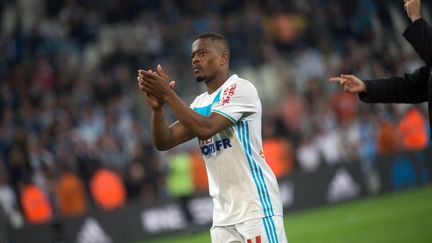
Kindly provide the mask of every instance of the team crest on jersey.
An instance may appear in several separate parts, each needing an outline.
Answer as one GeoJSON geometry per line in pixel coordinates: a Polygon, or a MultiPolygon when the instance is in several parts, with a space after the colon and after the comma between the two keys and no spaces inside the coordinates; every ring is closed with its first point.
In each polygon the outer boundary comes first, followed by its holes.
{"type": "Polygon", "coordinates": [[[232,84],[231,86],[226,88],[223,92],[222,97],[220,101],[221,106],[222,106],[229,103],[231,98],[234,94],[236,89],[237,84],[232,84]]]}

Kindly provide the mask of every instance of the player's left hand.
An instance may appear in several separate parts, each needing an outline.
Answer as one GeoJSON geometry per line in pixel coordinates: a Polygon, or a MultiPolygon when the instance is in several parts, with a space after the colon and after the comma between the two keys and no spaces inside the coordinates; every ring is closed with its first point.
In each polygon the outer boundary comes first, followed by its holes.
{"type": "Polygon", "coordinates": [[[170,79],[166,73],[163,69],[160,64],[157,67],[157,72],[141,70],[139,70],[138,77],[140,84],[141,89],[148,94],[163,102],[166,100],[169,95],[173,92],[171,88],[175,86],[175,81],[170,81],[170,79]]]}

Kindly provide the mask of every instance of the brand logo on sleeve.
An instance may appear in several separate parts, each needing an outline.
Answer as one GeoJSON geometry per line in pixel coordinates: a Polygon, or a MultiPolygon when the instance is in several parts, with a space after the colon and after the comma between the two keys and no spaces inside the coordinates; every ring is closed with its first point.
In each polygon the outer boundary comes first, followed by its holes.
{"type": "Polygon", "coordinates": [[[231,98],[235,93],[235,92],[237,85],[238,84],[232,84],[231,86],[226,88],[223,92],[222,97],[220,101],[221,106],[222,106],[229,103],[231,98]]]}
{"type": "Polygon", "coordinates": [[[201,149],[201,152],[203,155],[207,155],[215,153],[223,149],[227,149],[231,147],[232,147],[231,142],[229,138],[224,138],[220,140],[213,141],[213,140],[211,137],[210,139],[204,140],[199,140],[199,144],[201,149]]]}

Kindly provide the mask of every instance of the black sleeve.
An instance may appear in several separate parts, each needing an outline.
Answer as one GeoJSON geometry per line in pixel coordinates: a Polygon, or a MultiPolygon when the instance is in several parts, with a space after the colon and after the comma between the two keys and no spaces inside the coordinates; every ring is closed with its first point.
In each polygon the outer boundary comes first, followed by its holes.
{"type": "Polygon", "coordinates": [[[432,29],[424,19],[420,18],[409,25],[403,34],[406,39],[413,47],[426,64],[431,67],[432,65],[432,29]]]}
{"type": "Polygon", "coordinates": [[[366,88],[367,92],[358,94],[361,101],[369,103],[419,103],[428,101],[428,82],[429,68],[425,66],[410,74],[405,74],[404,77],[394,77],[385,79],[365,80],[366,88]]]}

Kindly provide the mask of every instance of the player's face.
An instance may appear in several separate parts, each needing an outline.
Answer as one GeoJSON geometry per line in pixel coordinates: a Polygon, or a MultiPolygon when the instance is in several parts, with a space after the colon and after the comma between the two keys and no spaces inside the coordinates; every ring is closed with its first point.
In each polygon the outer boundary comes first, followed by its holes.
{"type": "Polygon", "coordinates": [[[219,67],[220,67],[219,62],[221,55],[215,47],[214,41],[210,39],[199,39],[194,41],[192,45],[192,55],[191,53],[193,71],[197,82],[205,81],[206,82],[211,81],[214,77],[219,67]]]}

